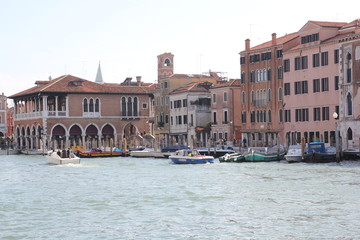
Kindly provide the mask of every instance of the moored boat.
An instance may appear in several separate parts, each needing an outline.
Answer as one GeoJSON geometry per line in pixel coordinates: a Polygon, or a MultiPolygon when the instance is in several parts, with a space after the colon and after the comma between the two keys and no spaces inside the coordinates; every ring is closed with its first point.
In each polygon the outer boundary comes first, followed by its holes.
{"type": "Polygon", "coordinates": [[[344,160],[360,160],[360,150],[358,149],[348,148],[350,149],[347,149],[343,150],[342,155],[344,160]]]}
{"type": "MultiPolygon", "coordinates": [[[[284,157],[287,162],[290,163],[301,162],[303,157],[303,155],[301,145],[290,145],[288,149],[287,153],[284,157]]],[[[305,149],[304,150],[305,152],[305,149]]]]}
{"type": "Polygon", "coordinates": [[[80,164],[80,157],[76,156],[74,153],[70,153],[68,157],[62,157],[56,152],[50,151],[46,156],[49,164],[61,165],[64,164],[80,164]]]}
{"type": "Polygon", "coordinates": [[[219,157],[219,161],[222,162],[243,162],[245,158],[243,154],[241,153],[230,153],[232,154],[227,153],[221,157],[219,157]]]}
{"type": "Polygon", "coordinates": [[[226,154],[232,154],[236,152],[232,149],[213,148],[200,148],[202,149],[198,149],[199,153],[203,155],[212,156],[215,158],[219,158],[225,155],[226,154]]]}
{"type": "Polygon", "coordinates": [[[194,149],[182,149],[184,150],[179,150],[177,151],[173,154],[169,156],[169,158],[173,163],[178,164],[198,164],[213,163],[214,161],[214,157],[210,156],[201,155],[198,150],[194,149]]]}
{"type": "Polygon", "coordinates": [[[323,163],[336,162],[336,148],[334,147],[325,147],[325,143],[321,142],[310,142],[312,143],[308,143],[308,153],[304,155],[303,162],[310,163],[323,163]]]}
{"type": "Polygon", "coordinates": [[[114,157],[125,156],[129,156],[129,151],[127,150],[123,150],[116,148],[114,148],[110,151],[104,151],[98,148],[93,148],[87,151],[83,151],[79,150],[77,154],[78,154],[78,156],[86,158],[97,157],[114,157]]]}
{"type": "Polygon", "coordinates": [[[245,157],[244,161],[247,162],[264,162],[275,161],[279,161],[283,159],[286,153],[286,152],[283,146],[275,146],[270,148],[266,147],[252,147],[248,148],[248,151],[244,153],[244,157],[245,157]]]}

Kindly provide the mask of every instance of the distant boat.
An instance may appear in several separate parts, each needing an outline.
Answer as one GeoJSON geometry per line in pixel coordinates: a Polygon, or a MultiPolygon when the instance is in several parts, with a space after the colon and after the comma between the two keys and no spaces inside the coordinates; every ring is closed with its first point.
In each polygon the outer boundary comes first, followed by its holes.
{"type": "Polygon", "coordinates": [[[129,151],[127,150],[122,150],[118,148],[113,148],[112,151],[104,151],[98,148],[93,148],[87,151],[81,151],[79,150],[77,154],[81,157],[87,158],[98,157],[112,157],[125,156],[129,156],[129,151]]]}
{"type": "Polygon", "coordinates": [[[145,148],[141,150],[132,151],[130,152],[130,156],[140,158],[152,157],[159,158],[163,158],[164,156],[164,154],[162,152],[156,151],[152,148],[145,148]]]}
{"type": "Polygon", "coordinates": [[[243,154],[244,153],[230,153],[232,154],[227,153],[221,157],[219,157],[219,161],[222,162],[244,162],[245,158],[243,154]]]}
{"type": "Polygon", "coordinates": [[[232,149],[228,148],[229,149],[217,148],[201,148],[197,150],[199,151],[199,153],[203,155],[213,156],[215,158],[219,158],[225,155],[226,154],[232,154],[236,152],[232,149]]]}
{"type": "Polygon", "coordinates": [[[283,159],[286,153],[286,152],[283,146],[275,146],[270,148],[266,147],[252,147],[248,148],[248,151],[244,153],[245,160],[243,161],[248,162],[264,162],[275,161],[279,161],[283,159]]]}
{"type": "Polygon", "coordinates": [[[161,151],[163,153],[164,157],[168,157],[178,150],[185,149],[190,149],[189,147],[182,144],[177,144],[179,145],[172,145],[162,148],[161,151]]]}
{"type": "Polygon", "coordinates": [[[331,147],[325,148],[325,143],[321,142],[311,142],[309,143],[308,144],[308,153],[304,155],[304,157],[303,162],[310,163],[323,163],[336,162],[336,149],[335,147],[331,147]]]}
{"type": "Polygon", "coordinates": [[[359,149],[358,149],[348,148],[350,149],[343,150],[343,159],[346,160],[360,160],[360,153],[359,149]]]}
{"type": "Polygon", "coordinates": [[[63,158],[59,156],[57,152],[50,151],[46,156],[49,164],[61,165],[64,164],[79,164],[80,162],[80,158],[73,153],[70,153],[68,157],[63,158]]]}
{"type": "Polygon", "coordinates": [[[169,158],[173,163],[178,164],[198,164],[213,163],[214,161],[214,157],[210,156],[201,155],[198,150],[194,149],[182,149],[184,150],[179,150],[174,153],[174,154],[169,156],[169,158]]]}

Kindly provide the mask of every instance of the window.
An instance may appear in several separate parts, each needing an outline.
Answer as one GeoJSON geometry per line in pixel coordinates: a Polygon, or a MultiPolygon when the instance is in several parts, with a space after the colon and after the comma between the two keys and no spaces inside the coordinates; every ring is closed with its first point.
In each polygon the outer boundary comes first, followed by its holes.
{"type": "Polygon", "coordinates": [[[306,107],[306,109],[302,109],[302,121],[309,121],[309,111],[306,107]]]}
{"type": "Polygon", "coordinates": [[[319,40],[319,34],[317,33],[309,35],[308,35],[301,37],[301,44],[304,44],[317,41],[319,40]]]}
{"type": "Polygon", "coordinates": [[[94,112],[94,100],[92,99],[90,99],[89,104],[89,112],[94,112]]]}
{"type": "Polygon", "coordinates": [[[95,112],[99,112],[99,99],[96,99],[95,102],[95,112]]]}
{"type": "Polygon", "coordinates": [[[319,108],[314,108],[313,111],[314,117],[314,121],[320,121],[320,108],[318,107],[319,108]]]}
{"type": "Polygon", "coordinates": [[[171,115],[170,120],[170,124],[173,125],[173,117],[171,115]]]}
{"type": "Polygon", "coordinates": [[[136,97],[134,97],[133,102],[133,116],[138,116],[138,98],[136,97]]]}
{"type": "Polygon", "coordinates": [[[223,117],[223,124],[228,124],[228,113],[225,109],[223,117]]]}
{"type": "Polygon", "coordinates": [[[255,100],[255,95],[254,91],[251,91],[251,104],[254,104],[255,100]]]}
{"type": "Polygon", "coordinates": [[[351,68],[348,68],[346,72],[347,72],[347,76],[346,77],[347,81],[345,82],[350,83],[351,83],[352,80],[350,79],[352,79],[351,74],[352,73],[351,68]]]}
{"type": "Polygon", "coordinates": [[[353,140],[353,132],[351,128],[349,127],[347,131],[347,140],[353,140]]]}
{"type": "Polygon", "coordinates": [[[267,80],[270,81],[272,80],[272,71],[270,67],[267,71],[267,80]]]}
{"type": "Polygon", "coordinates": [[[322,52],[321,55],[321,66],[327,66],[328,64],[328,52],[322,52]]]}
{"type": "Polygon", "coordinates": [[[227,92],[224,92],[223,94],[223,98],[224,102],[227,102],[228,100],[228,96],[227,92]]]}
{"type": "Polygon", "coordinates": [[[339,90],[339,76],[335,76],[334,78],[335,90],[339,90]]]}
{"type": "Polygon", "coordinates": [[[122,114],[120,115],[125,116],[126,116],[126,98],[124,97],[122,97],[121,104],[121,112],[122,114]]]}
{"type": "Polygon", "coordinates": [[[251,123],[255,123],[255,111],[251,111],[250,115],[251,113],[250,118],[251,123]]]}
{"type": "Polygon", "coordinates": [[[279,49],[275,52],[277,52],[277,58],[281,58],[283,56],[283,52],[282,49],[279,49]]]}
{"type": "Polygon", "coordinates": [[[320,92],[320,79],[314,79],[313,82],[313,92],[316,93],[316,92],[320,92]]]}
{"type": "Polygon", "coordinates": [[[217,133],[213,133],[213,140],[216,141],[217,141],[217,133]]]}
{"type": "Polygon", "coordinates": [[[301,109],[295,109],[295,122],[301,122],[301,116],[302,118],[301,113],[302,113],[301,109]]]}
{"type": "Polygon", "coordinates": [[[306,80],[304,81],[302,81],[301,84],[302,90],[302,94],[304,94],[308,93],[308,81],[306,80]]]}
{"type": "Polygon", "coordinates": [[[285,110],[285,122],[291,122],[291,110],[285,110]]]}
{"type": "Polygon", "coordinates": [[[187,107],[187,99],[183,99],[183,107],[187,107]]]}
{"type": "Polygon", "coordinates": [[[242,72],[241,75],[241,84],[245,84],[245,83],[246,79],[245,81],[246,77],[245,79],[246,75],[245,72],[242,72]]]}
{"type": "Polygon", "coordinates": [[[301,69],[307,69],[308,67],[308,57],[306,56],[302,56],[301,59],[301,69]]]}
{"type": "Polygon", "coordinates": [[[213,98],[213,103],[216,103],[216,94],[211,95],[213,96],[212,100],[213,98]]]}
{"type": "Polygon", "coordinates": [[[319,53],[315,54],[313,54],[313,65],[314,69],[315,67],[319,67],[320,65],[320,60],[319,53]]]}
{"type": "Polygon", "coordinates": [[[246,59],[243,55],[241,58],[240,56],[240,64],[242,65],[246,63],[246,59]]]}
{"type": "Polygon", "coordinates": [[[285,60],[284,61],[284,72],[289,72],[290,70],[290,61],[291,60],[287,59],[285,60]]]}
{"type": "MultiPolygon", "coordinates": [[[[128,97],[127,108],[127,116],[132,116],[132,98],[130,97],[128,97]]],[[[162,120],[161,122],[163,122],[162,120]]]]}
{"type": "Polygon", "coordinates": [[[268,102],[271,102],[272,100],[272,92],[270,88],[268,90],[268,97],[267,95],[268,99],[267,98],[268,102]]]}
{"type": "Polygon", "coordinates": [[[283,122],[283,111],[281,108],[279,111],[279,122],[283,122]]]}
{"type": "Polygon", "coordinates": [[[241,117],[241,119],[242,123],[246,123],[246,111],[243,111],[241,117]]]}
{"type": "Polygon", "coordinates": [[[283,78],[283,67],[280,66],[279,68],[278,66],[277,75],[278,80],[282,80],[283,78]]]}
{"type": "Polygon", "coordinates": [[[282,88],[279,88],[278,91],[278,100],[281,101],[283,100],[282,92],[282,88]]]}
{"type": "Polygon", "coordinates": [[[334,52],[334,64],[338,64],[339,62],[339,49],[335,49],[334,52]]]}
{"type": "Polygon", "coordinates": [[[268,110],[268,122],[270,122],[271,124],[272,120],[272,114],[271,110],[268,110]]]}
{"type": "Polygon", "coordinates": [[[164,82],[164,88],[168,88],[168,82],[164,82]]]}
{"type": "Polygon", "coordinates": [[[88,101],[85,97],[83,104],[84,112],[88,112],[88,101]]]}
{"type": "Polygon", "coordinates": [[[242,104],[245,104],[246,102],[246,95],[244,91],[242,93],[242,104]]]}
{"type": "Polygon", "coordinates": [[[165,115],[165,123],[169,123],[169,115],[165,115]]]}
{"type": "Polygon", "coordinates": [[[186,124],[188,123],[187,118],[188,116],[187,115],[183,115],[183,123],[186,124]]]}
{"type": "MultiPolygon", "coordinates": [[[[142,106],[143,109],[147,109],[148,107],[147,103],[143,103],[142,106]]],[[[172,102],[171,101],[171,103],[172,103],[172,102]]]]}
{"type": "Polygon", "coordinates": [[[322,107],[322,120],[324,121],[329,120],[329,107],[322,107]]]}
{"type": "Polygon", "coordinates": [[[294,83],[295,87],[295,95],[300,94],[301,94],[301,82],[296,82],[294,83]]]}
{"type": "Polygon", "coordinates": [[[346,104],[347,112],[346,110],[347,116],[352,116],[352,97],[350,93],[347,94],[347,99],[346,103],[348,104],[346,104]]]}
{"type": "Polygon", "coordinates": [[[295,64],[294,68],[295,66],[295,70],[300,70],[301,68],[300,61],[300,57],[296,57],[295,60],[295,64]]]}
{"type": "Polygon", "coordinates": [[[290,94],[290,83],[284,83],[284,94],[285,96],[289,96],[290,94]]]}
{"type": "Polygon", "coordinates": [[[213,112],[213,124],[217,124],[217,113],[215,112],[213,112]]]}
{"type": "Polygon", "coordinates": [[[254,83],[255,81],[255,73],[256,72],[252,71],[251,70],[250,74],[249,78],[250,77],[249,81],[250,83],[254,83]]]}
{"type": "Polygon", "coordinates": [[[322,84],[321,85],[323,93],[325,91],[329,91],[329,83],[328,78],[322,78],[321,80],[322,84]]]}

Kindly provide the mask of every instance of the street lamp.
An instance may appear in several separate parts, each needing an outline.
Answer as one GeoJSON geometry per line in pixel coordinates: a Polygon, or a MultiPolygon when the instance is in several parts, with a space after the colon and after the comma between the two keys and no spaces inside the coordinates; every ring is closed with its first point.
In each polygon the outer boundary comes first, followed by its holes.
{"type": "Polygon", "coordinates": [[[337,124],[338,114],[337,112],[334,112],[333,115],[332,115],[335,121],[335,136],[336,152],[336,161],[338,162],[340,158],[339,157],[339,135],[338,128],[337,124]]]}

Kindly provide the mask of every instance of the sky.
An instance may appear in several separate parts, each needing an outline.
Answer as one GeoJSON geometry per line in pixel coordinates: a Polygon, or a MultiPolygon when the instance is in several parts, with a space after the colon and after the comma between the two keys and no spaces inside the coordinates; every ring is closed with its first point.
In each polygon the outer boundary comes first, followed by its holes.
{"type": "Polygon", "coordinates": [[[68,73],[94,82],[99,62],[100,62],[104,82],[121,83],[128,77],[142,76],[143,82],[157,82],[157,56],[166,52],[174,53],[174,73],[195,74],[211,71],[225,72],[229,78],[240,78],[239,52],[245,49],[245,39],[249,38],[252,46],[271,40],[271,34],[276,32],[278,37],[290,33],[296,32],[310,20],[350,22],[360,17],[358,0],[348,0],[345,5],[353,7],[339,6],[339,1],[317,1],[303,0],[299,2],[280,0],[254,0],[248,1],[233,0],[78,0],[0,0],[0,92],[9,96],[34,86],[35,81],[58,77],[68,73]]]}

